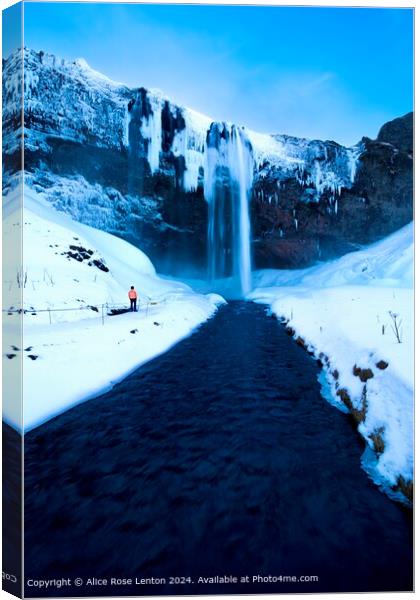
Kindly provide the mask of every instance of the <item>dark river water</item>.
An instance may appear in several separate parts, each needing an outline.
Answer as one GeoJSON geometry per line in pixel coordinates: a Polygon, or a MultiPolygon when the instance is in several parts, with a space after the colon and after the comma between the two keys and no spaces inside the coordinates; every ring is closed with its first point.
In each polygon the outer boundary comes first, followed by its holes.
{"type": "MultiPolygon", "coordinates": [[[[25,579],[71,577],[73,586],[52,590],[49,595],[79,595],[235,593],[412,590],[412,512],[380,492],[359,466],[363,447],[349,417],[328,404],[320,395],[319,367],[285,332],[281,324],[266,315],[264,307],[252,303],[232,302],[220,309],[216,316],[191,336],[160,357],[140,368],[108,393],[72,409],[30,432],[25,438],[25,579]],[[251,583],[254,576],[316,576],[319,581],[251,583]],[[219,576],[250,577],[250,583],[198,583],[198,577],[219,576]],[[135,578],[165,578],[167,582],[136,585],[135,578]],[[110,585],[111,578],[133,578],[131,586],[110,585]],[[107,586],[88,585],[88,578],[107,578],[107,586]],[[170,577],[190,578],[191,582],[171,583],[170,577]],[[83,578],[84,585],[75,588],[74,577],[83,578]]],[[[27,586],[28,596],[45,595],[45,590],[27,586]]]]}

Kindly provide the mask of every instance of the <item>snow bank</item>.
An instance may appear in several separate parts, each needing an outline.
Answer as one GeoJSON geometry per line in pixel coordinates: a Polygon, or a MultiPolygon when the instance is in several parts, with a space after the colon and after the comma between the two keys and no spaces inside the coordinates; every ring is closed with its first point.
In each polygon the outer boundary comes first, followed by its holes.
{"type": "Polygon", "coordinates": [[[413,311],[413,225],[411,224],[387,238],[363,250],[349,254],[329,263],[298,271],[260,271],[255,274],[256,289],[248,297],[252,300],[269,304],[273,312],[284,320],[298,338],[323,362],[330,392],[326,397],[345,411],[349,409],[357,418],[359,431],[365,439],[370,450],[364,458],[365,466],[376,482],[387,488],[398,486],[401,476],[406,483],[413,480],[413,338],[414,334],[413,311]],[[401,324],[401,344],[393,331],[393,313],[401,324]]]}
{"type": "MultiPolygon", "coordinates": [[[[167,350],[211,316],[224,299],[218,295],[197,295],[186,284],[158,278],[152,264],[145,254],[128,243],[107,233],[73,221],[69,216],[55,211],[42,195],[27,187],[25,191],[25,207],[22,214],[18,209],[17,188],[6,197],[3,227],[5,243],[14,235],[23,218],[24,230],[23,270],[16,274],[16,265],[6,262],[4,268],[5,310],[19,307],[19,296],[23,288],[24,304],[23,340],[19,338],[18,313],[5,313],[4,327],[7,351],[3,357],[6,369],[15,368],[18,377],[18,365],[22,363],[24,384],[24,404],[23,427],[27,431],[74,405],[108,389],[140,365],[167,350]],[[130,285],[136,286],[140,300],[140,312],[107,317],[110,307],[127,308],[127,292],[130,285]]],[[[19,430],[21,421],[19,404],[5,393],[4,415],[6,421],[19,430]]]]}

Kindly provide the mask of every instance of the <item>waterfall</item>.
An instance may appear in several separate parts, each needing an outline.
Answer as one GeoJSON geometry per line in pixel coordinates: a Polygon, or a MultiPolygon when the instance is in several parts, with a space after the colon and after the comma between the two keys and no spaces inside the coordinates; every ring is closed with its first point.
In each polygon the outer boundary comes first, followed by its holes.
{"type": "Polygon", "coordinates": [[[227,277],[231,278],[236,291],[242,297],[251,290],[251,257],[249,203],[249,195],[253,180],[254,164],[251,145],[243,130],[233,125],[229,126],[223,123],[212,123],[207,136],[205,177],[204,182],[204,193],[209,206],[208,237],[208,273],[211,281],[227,277]]]}
{"type": "Polygon", "coordinates": [[[249,192],[252,185],[253,173],[253,163],[252,156],[237,128],[233,128],[233,135],[234,139],[233,144],[232,160],[231,172],[234,172],[234,165],[237,166],[236,179],[239,190],[239,229],[237,238],[238,248],[237,254],[239,259],[239,273],[242,293],[245,294],[251,290],[251,253],[250,238],[251,232],[250,228],[249,205],[249,192]]]}

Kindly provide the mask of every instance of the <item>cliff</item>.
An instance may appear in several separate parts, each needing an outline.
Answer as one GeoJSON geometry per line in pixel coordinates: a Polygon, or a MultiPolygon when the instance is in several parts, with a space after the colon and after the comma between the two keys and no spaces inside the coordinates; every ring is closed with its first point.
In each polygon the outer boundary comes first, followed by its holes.
{"type": "Polygon", "coordinates": [[[19,130],[20,101],[23,83],[25,142],[25,168],[28,183],[37,189],[45,191],[48,199],[57,209],[68,213],[78,220],[118,235],[135,244],[147,253],[161,271],[200,273],[208,266],[210,196],[224,194],[223,215],[217,217],[233,235],[220,243],[228,264],[234,262],[234,224],[231,208],[240,196],[241,177],[233,175],[231,157],[234,140],[239,140],[243,152],[250,153],[249,188],[252,262],[255,267],[289,267],[309,265],[317,260],[339,255],[359,245],[379,239],[409,222],[412,215],[412,114],[383,125],[376,141],[365,138],[349,149],[331,141],[306,140],[283,135],[260,134],[228,123],[219,123],[186,107],[178,106],[160,92],[116,83],[90,68],[84,60],[66,61],[49,54],[24,49],[24,81],[20,76],[18,53],[3,63],[3,115],[5,188],[13,186],[13,176],[20,167],[19,130]]]}

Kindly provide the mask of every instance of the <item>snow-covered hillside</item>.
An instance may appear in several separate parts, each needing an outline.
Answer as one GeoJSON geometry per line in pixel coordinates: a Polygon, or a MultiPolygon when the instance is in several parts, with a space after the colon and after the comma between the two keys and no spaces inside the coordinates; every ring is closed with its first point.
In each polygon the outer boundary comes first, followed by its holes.
{"type": "MultiPolygon", "coordinates": [[[[17,273],[15,264],[6,261],[3,273],[5,293],[4,308],[12,309],[5,317],[4,334],[7,350],[3,358],[6,368],[17,368],[22,360],[24,381],[24,429],[28,430],[77,403],[111,386],[134,368],[165,351],[213,314],[222,299],[217,295],[199,296],[184,284],[159,278],[146,255],[123,240],[104,232],[78,223],[53,209],[43,196],[25,187],[23,271],[17,273]],[[140,296],[140,312],[108,317],[109,309],[127,307],[127,291],[134,284],[140,296]],[[13,310],[20,306],[19,296],[23,290],[24,314],[23,339],[19,339],[18,316],[13,310]]],[[[6,245],[21,221],[16,189],[5,198],[3,230],[6,245]]],[[[12,425],[19,428],[21,421],[19,404],[5,393],[4,417],[12,425]]]]}
{"type": "Polygon", "coordinates": [[[296,339],[317,357],[324,366],[323,390],[328,399],[341,409],[352,413],[368,446],[363,458],[363,465],[376,482],[388,489],[404,490],[408,496],[413,476],[413,338],[414,334],[413,311],[413,225],[411,224],[387,238],[360,251],[348,254],[337,260],[300,271],[262,271],[255,273],[255,290],[250,294],[249,299],[269,304],[273,313],[286,322],[296,339]],[[399,324],[397,337],[394,321],[399,324]]]}

